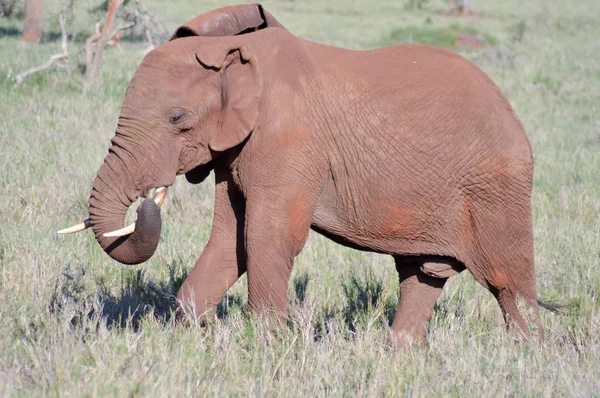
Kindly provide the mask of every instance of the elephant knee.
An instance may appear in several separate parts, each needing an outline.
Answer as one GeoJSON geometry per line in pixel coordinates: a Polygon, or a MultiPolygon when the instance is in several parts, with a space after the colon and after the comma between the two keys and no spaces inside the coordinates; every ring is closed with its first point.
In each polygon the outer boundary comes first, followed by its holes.
{"type": "Polygon", "coordinates": [[[427,260],[422,263],[420,267],[420,271],[427,275],[435,278],[446,279],[450,277],[458,274],[467,268],[461,263],[453,259],[434,259],[434,261],[429,261],[427,260]]]}

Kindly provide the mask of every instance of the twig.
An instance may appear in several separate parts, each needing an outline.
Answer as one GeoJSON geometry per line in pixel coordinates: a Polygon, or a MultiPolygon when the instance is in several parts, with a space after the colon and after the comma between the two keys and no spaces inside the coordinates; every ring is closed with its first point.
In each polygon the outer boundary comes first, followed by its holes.
{"type": "Polygon", "coordinates": [[[73,4],[73,0],[70,0],[66,5],[61,11],[59,14],[59,22],[61,29],[61,47],[63,51],[64,54],[68,54],[66,26],[66,22],[67,16],[66,16],[68,8],[72,6],[73,4]]]}
{"type": "Polygon", "coordinates": [[[160,36],[163,33],[168,31],[161,22],[154,17],[144,6],[141,0],[136,0],[136,18],[142,19],[143,23],[142,26],[145,31],[146,38],[149,44],[149,50],[153,49],[156,45],[160,44],[160,36]],[[156,42],[152,36],[152,30],[153,26],[158,32],[157,34],[159,37],[156,42]]]}
{"type": "Polygon", "coordinates": [[[67,39],[68,39],[66,30],[67,10],[73,6],[73,0],[69,0],[65,6],[61,11],[59,15],[59,22],[61,29],[61,46],[63,53],[66,57],[64,60],[67,71],[69,78],[71,77],[70,58],[68,50],[68,43],[67,39]]]}
{"type": "Polygon", "coordinates": [[[149,43],[150,50],[154,48],[154,44],[151,33],[150,25],[150,21],[151,17],[148,12],[145,8],[140,0],[136,0],[136,17],[142,19],[143,23],[143,27],[145,31],[146,38],[149,43]]]}
{"type": "Polygon", "coordinates": [[[101,65],[103,58],[104,49],[110,37],[110,33],[115,17],[116,12],[123,2],[123,0],[112,0],[108,7],[105,24],[96,41],[96,50],[92,61],[91,50],[92,42],[90,37],[86,43],[86,74],[84,82],[84,92],[87,91],[93,82],[101,65]]]}
{"type": "Polygon", "coordinates": [[[67,10],[73,5],[73,0],[69,0],[63,9],[59,12],[59,22],[61,29],[62,40],[61,45],[62,53],[51,56],[49,59],[40,66],[34,67],[19,74],[15,77],[17,85],[20,85],[26,77],[38,72],[49,68],[59,61],[64,61],[67,66],[68,73],[70,77],[69,58],[66,28],[67,10]]]}
{"type": "Polygon", "coordinates": [[[111,33],[107,42],[107,44],[111,45],[115,47],[120,48],[119,45],[119,41],[121,36],[120,33],[122,31],[130,28],[136,25],[136,23],[134,22],[129,22],[127,23],[121,24],[111,33]]]}
{"type": "Polygon", "coordinates": [[[95,33],[86,40],[85,49],[86,54],[85,59],[86,68],[89,68],[93,61],[93,57],[94,55],[93,51],[93,47],[97,41],[99,39],[100,35],[99,23],[96,23],[95,28],[95,33]]]}

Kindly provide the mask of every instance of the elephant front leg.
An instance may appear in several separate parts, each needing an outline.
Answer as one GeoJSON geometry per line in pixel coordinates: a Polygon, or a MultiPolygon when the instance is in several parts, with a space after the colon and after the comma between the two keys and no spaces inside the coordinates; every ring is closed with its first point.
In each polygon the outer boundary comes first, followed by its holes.
{"type": "Polygon", "coordinates": [[[246,270],[244,243],[244,227],[245,205],[242,195],[237,189],[227,171],[215,170],[216,185],[215,190],[215,204],[213,224],[209,241],[203,252],[177,294],[177,298],[180,306],[179,316],[190,313],[197,317],[204,315],[214,309],[228,290],[246,270]]]}
{"type": "Polygon", "coordinates": [[[302,249],[308,236],[315,201],[299,195],[292,195],[287,199],[279,197],[275,201],[271,198],[253,198],[248,200],[246,234],[247,265],[248,275],[248,300],[250,311],[269,318],[277,316],[281,322],[285,321],[287,314],[287,295],[289,278],[292,270],[294,259],[302,249]]]}

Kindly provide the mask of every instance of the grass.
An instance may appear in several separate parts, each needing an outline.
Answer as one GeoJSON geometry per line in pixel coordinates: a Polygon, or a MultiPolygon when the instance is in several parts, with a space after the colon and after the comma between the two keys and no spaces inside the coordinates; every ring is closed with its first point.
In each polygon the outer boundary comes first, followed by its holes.
{"type": "MultiPolygon", "coordinates": [[[[266,1],[262,4],[296,35],[320,42],[356,49],[377,47],[403,41],[445,40],[451,47],[457,31],[493,37],[483,48],[456,48],[493,78],[519,113],[532,142],[536,165],[533,204],[538,286],[542,298],[569,304],[566,316],[542,312],[546,344],[516,344],[506,333],[496,301],[467,272],[449,280],[428,328],[428,345],[402,353],[385,349],[389,321],[398,295],[397,277],[391,258],[345,249],[313,233],[297,260],[289,290],[290,325],[281,328],[261,322],[248,313],[245,277],[235,285],[220,305],[213,325],[173,325],[173,295],[208,240],[212,210],[212,184],[192,186],[178,179],[164,206],[162,239],[156,255],[144,265],[129,267],[112,262],[101,250],[90,233],[58,238],[54,231],[86,216],[91,182],[106,153],[128,82],[143,56],[144,44],[124,41],[122,50],[107,49],[104,67],[93,91],[85,95],[59,71],[42,72],[16,87],[9,78],[56,53],[60,45],[50,34],[39,47],[22,43],[17,35],[22,21],[0,19],[0,152],[0,339],[0,395],[28,396],[169,395],[296,395],[593,396],[600,391],[600,61],[600,27],[594,17],[600,9],[598,0],[567,3],[556,0],[541,2],[475,0],[472,6],[477,15],[465,18],[441,15],[447,1],[427,1],[422,10],[415,10],[402,1],[266,1]]],[[[145,0],[171,30],[194,15],[226,4],[221,1],[194,2],[145,0]]],[[[58,32],[56,16],[62,2],[46,0],[47,30],[58,32]]],[[[72,29],[79,32],[89,28],[83,11],[72,29]]]]}
{"type": "Polygon", "coordinates": [[[388,39],[382,42],[382,45],[393,45],[399,43],[418,43],[432,45],[456,50],[461,44],[461,38],[468,37],[475,41],[470,46],[476,46],[497,45],[497,40],[492,34],[483,34],[473,27],[463,27],[457,24],[453,24],[448,26],[435,28],[428,26],[434,23],[431,18],[425,19],[425,26],[410,26],[397,28],[392,31],[388,39]]]}

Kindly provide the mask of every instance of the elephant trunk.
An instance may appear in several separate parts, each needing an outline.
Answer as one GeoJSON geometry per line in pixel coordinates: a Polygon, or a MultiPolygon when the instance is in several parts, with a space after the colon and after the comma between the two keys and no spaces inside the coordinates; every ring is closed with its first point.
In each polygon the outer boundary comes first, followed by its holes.
{"type": "Polygon", "coordinates": [[[134,232],[128,236],[108,237],[105,234],[123,227],[127,210],[138,197],[146,194],[131,180],[131,172],[117,154],[117,148],[112,147],[93,182],[93,186],[89,200],[89,208],[90,220],[96,239],[105,252],[113,259],[124,264],[137,264],[148,260],[154,253],[159,242],[161,227],[160,207],[152,199],[146,199],[137,210],[137,218],[134,232]]]}

